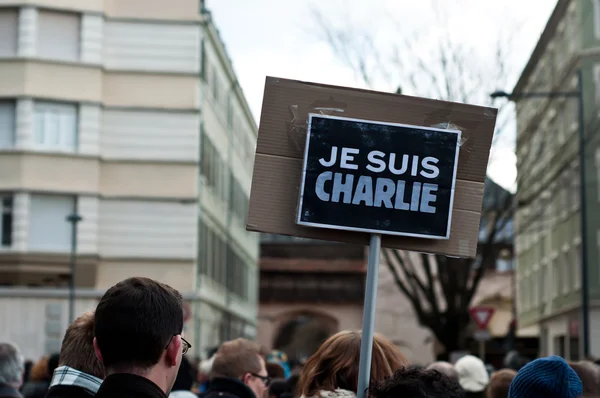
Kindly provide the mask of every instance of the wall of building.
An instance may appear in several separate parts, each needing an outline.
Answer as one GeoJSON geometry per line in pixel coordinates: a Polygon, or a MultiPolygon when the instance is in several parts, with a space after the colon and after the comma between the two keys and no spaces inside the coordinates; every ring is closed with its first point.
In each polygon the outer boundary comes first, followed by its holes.
{"type": "Polygon", "coordinates": [[[244,230],[250,187],[254,149],[256,140],[257,127],[240,89],[229,59],[218,33],[207,15],[201,47],[201,82],[200,99],[202,103],[202,116],[200,132],[201,157],[199,186],[200,196],[198,289],[204,294],[215,298],[216,306],[207,307],[208,314],[213,314],[205,323],[213,326],[204,326],[201,331],[200,343],[206,349],[215,344],[216,336],[226,339],[238,337],[248,327],[255,329],[254,320],[257,313],[258,289],[258,235],[244,230]],[[239,326],[224,315],[223,308],[246,326],[239,326]]]}
{"type": "MultiPolygon", "coordinates": [[[[223,44],[209,16],[200,13],[197,0],[155,1],[125,0],[113,1],[81,0],[0,2],[0,140],[0,256],[9,262],[18,257],[19,263],[0,267],[2,283],[50,280],[52,284],[65,284],[71,231],[64,218],[75,209],[84,217],[77,230],[81,268],[85,259],[91,263],[81,271],[87,286],[103,289],[128,276],[143,275],[166,281],[181,290],[196,290],[226,320],[225,330],[241,330],[251,336],[256,318],[258,238],[244,229],[257,128],[238,83],[223,44]],[[203,162],[219,172],[219,186],[203,177],[209,170],[200,168],[203,136],[211,137],[222,163],[203,162]],[[216,270],[200,278],[200,270],[216,270]],[[23,272],[35,272],[36,277],[23,277],[23,272]],[[202,226],[213,232],[202,236],[202,226]],[[47,263],[36,255],[48,255],[47,263]]],[[[193,334],[205,347],[213,343],[211,335],[193,334]]]]}
{"type": "MultiPolygon", "coordinates": [[[[580,302],[581,275],[580,271],[581,257],[579,161],[577,157],[578,143],[578,113],[577,100],[573,98],[549,98],[524,99],[517,102],[517,152],[519,179],[519,201],[529,203],[517,211],[516,232],[519,327],[526,327],[534,324],[540,319],[571,308],[580,302]]],[[[580,6],[587,2],[559,1],[555,15],[551,19],[539,44],[530,73],[520,89],[525,92],[546,91],[568,92],[577,90],[576,66],[575,57],[582,47],[582,15],[580,6]]]]}

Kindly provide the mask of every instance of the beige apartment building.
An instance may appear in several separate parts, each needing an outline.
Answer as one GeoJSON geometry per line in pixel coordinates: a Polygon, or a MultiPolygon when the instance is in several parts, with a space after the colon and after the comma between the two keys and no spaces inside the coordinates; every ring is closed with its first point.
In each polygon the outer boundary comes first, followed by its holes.
{"type": "MultiPolygon", "coordinates": [[[[82,216],[77,235],[77,287],[87,304],[78,303],[77,310],[84,310],[111,285],[129,276],[142,275],[161,280],[180,290],[189,302],[191,318],[186,327],[197,356],[226,337],[253,336],[256,317],[258,238],[244,229],[257,128],[210,15],[196,0],[0,0],[0,267],[1,297],[20,297],[19,306],[37,297],[36,311],[54,314],[55,329],[65,330],[67,319],[66,302],[59,293],[69,279],[69,257],[72,250],[72,229],[66,218],[74,212],[82,216]],[[53,287],[52,294],[41,294],[39,288],[53,287]]],[[[19,342],[23,331],[31,322],[18,314],[29,311],[24,307],[16,312],[14,299],[11,312],[15,318],[7,322],[0,303],[0,317],[15,328],[0,327],[0,338],[19,342]]],[[[57,345],[40,340],[38,352],[57,345]]]]}

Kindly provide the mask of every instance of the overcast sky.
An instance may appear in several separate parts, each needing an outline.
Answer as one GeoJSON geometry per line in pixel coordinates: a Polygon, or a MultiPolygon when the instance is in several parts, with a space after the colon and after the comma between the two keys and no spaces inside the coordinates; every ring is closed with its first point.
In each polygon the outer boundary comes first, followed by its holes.
{"type": "MultiPolygon", "coordinates": [[[[433,0],[324,0],[320,1],[284,0],[205,0],[206,7],[211,11],[234,65],[238,78],[257,121],[259,121],[265,75],[347,86],[366,87],[350,67],[342,62],[323,39],[314,16],[314,10],[318,10],[334,26],[350,26],[374,36],[378,48],[393,48],[400,38],[417,33],[419,39],[417,52],[430,53],[437,48],[444,30],[432,9],[433,0]]],[[[511,74],[506,87],[498,87],[510,91],[536,43],[547,20],[556,4],[556,0],[437,0],[444,7],[442,13],[454,40],[472,51],[477,58],[494,62],[493,48],[498,39],[513,33],[516,37],[509,49],[511,74]]],[[[515,161],[513,153],[514,127],[509,125],[495,149],[488,170],[491,177],[506,187],[512,186],[516,176],[515,161]]],[[[372,88],[388,91],[403,83],[379,79],[372,88]]]]}

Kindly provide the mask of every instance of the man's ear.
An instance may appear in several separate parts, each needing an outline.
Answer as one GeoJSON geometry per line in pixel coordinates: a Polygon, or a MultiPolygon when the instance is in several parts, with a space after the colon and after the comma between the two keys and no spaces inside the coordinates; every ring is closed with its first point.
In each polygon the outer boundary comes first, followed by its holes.
{"type": "Polygon", "coordinates": [[[249,373],[245,373],[243,377],[242,376],[242,381],[244,384],[248,384],[249,380],[251,376],[249,373]]]}
{"type": "Polygon", "coordinates": [[[177,365],[177,361],[179,354],[181,350],[182,341],[180,335],[175,335],[172,339],[169,345],[166,350],[165,359],[168,365],[172,367],[177,365]]]}
{"type": "Polygon", "coordinates": [[[96,356],[101,363],[103,363],[103,360],[101,352],[98,345],[96,337],[94,337],[93,341],[93,345],[95,353],[96,356]]]}

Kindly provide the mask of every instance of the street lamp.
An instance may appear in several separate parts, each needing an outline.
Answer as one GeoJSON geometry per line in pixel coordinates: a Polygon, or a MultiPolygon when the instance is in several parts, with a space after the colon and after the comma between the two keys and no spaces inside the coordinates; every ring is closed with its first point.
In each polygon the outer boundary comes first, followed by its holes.
{"type": "Polygon", "coordinates": [[[585,188],[586,179],[585,174],[585,134],[583,100],[583,79],[581,67],[577,72],[578,82],[578,87],[577,91],[567,92],[531,92],[509,93],[499,90],[490,94],[490,98],[494,99],[503,97],[512,100],[526,98],[548,98],[565,97],[578,99],[578,131],[579,145],[580,183],[581,243],[581,263],[582,313],[583,345],[583,358],[589,358],[589,348],[590,344],[589,329],[589,292],[587,274],[588,274],[587,227],[587,214],[585,188]]]}
{"type": "Polygon", "coordinates": [[[82,221],[82,217],[75,211],[67,217],[65,220],[71,224],[71,251],[70,264],[69,287],[69,324],[74,321],[75,311],[74,307],[75,305],[75,283],[76,273],[77,251],[77,224],[82,221]]]}

